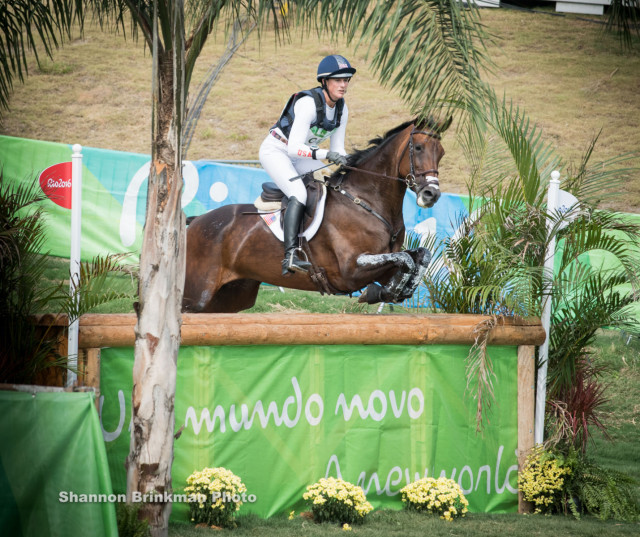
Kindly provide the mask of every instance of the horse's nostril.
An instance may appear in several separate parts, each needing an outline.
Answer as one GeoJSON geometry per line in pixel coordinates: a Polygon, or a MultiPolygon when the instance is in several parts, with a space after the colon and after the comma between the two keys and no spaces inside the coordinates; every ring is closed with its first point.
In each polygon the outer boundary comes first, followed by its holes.
{"type": "Polygon", "coordinates": [[[419,205],[425,208],[429,208],[433,206],[437,202],[440,197],[440,193],[439,189],[426,186],[419,192],[418,201],[418,205],[419,205]]]}

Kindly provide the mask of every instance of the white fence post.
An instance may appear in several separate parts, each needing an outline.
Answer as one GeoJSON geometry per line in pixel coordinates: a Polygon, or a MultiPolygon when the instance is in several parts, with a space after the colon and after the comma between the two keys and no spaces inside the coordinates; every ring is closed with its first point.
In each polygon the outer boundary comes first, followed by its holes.
{"type": "MultiPolygon", "coordinates": [[[[542,324],[546,334],[545,342],[539,347],[539,358],[540,366],[538,370],[536,398],[535,421],[535,429],[534,440],[536,444],[542,444],[544,439],[544,426],[547,376],[551,313],[551,293],[554,274],[554,263],[556,242],[555,237],[550,240],[545,255],[543,277],[543,284],[544,294],[542,308],[542,324]]],[[[548,192],[547,211],[550,216],[557,208],[560,182],[559,178],[561,174],[557,171],[552,171],[548,192]]],[[[552,219],[547,218],[547,233],[549,234],[553,225],[552,219]]]]}
{"type": "MultiPolygon", "coordinates": [[[[77,306],[79,296],[75,296],[76,286],[80,278],[81,240],[81,216],[82,194],[82,146],[76,143],[72,149],[72,193],[71,226],[70,271],[70,294],[74,299],[77,306]]],[[[68,365],[70,369],[77,370],[78,356],[79,319],[70,320],[68,332],[68,365]]],[[[77,382],[77,373],[68,369],[66,387],[73,387],[77,382]]]]}

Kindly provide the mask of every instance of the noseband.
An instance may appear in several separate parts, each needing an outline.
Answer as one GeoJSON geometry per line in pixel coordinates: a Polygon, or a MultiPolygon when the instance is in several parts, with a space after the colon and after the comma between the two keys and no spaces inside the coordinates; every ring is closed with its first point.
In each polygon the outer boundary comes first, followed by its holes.
{"type": "Polygon", "coordinates": [[[438,169],[429,169],[416,173],[414,159],[414,134],[422,134],[440,141],[441,135],[433,131],[416,130],[415,128],[410,132],[408,147],[403,151],[403,157],[408,148],[409,153],[410,173],[404,178],[408,188],[413,188],[417,186],[416,177],[423,176],[426,180],[426,186],[434,186],[439,188],[438,169]]]}

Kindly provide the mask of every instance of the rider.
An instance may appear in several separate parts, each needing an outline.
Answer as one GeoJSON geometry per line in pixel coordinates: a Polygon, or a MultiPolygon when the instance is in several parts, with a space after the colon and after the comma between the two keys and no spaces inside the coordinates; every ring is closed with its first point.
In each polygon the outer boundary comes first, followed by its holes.
{"type": "Polygon", "coordinates": [[[339,55],[329,55],[318,64],[317,81],[322,85],[312,89],[299,92],[291,96],[280,117],[261,145],[259,153],[260,162],[271,178],[289,199],[283,223],[285,256],[282,262],[282,275],[292,272],[307,272],[311,265],[308,261],[299,258],[297,254],[296,239],[304,213],[307,197],[306,188],[301,178],[290,182],[291,178],[312,172],[324,166],[320,160],[325,159],[334,164],[345,165],[347,161],[344,145],[348,111],[344,98],[351,78],[356,71],[344,57],[339,55]],[[330,138],[330,149],[319,149],[318,144],[330,138]]]}

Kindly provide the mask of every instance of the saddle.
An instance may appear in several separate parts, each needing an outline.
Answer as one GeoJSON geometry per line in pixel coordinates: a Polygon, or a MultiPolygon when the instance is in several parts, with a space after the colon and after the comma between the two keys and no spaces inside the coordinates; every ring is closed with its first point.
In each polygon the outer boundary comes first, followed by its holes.
{"type": "MultiPolygon", "coordinates": [[[[257,209],[268,211],[282,211],[282,216],[285,214],[289,200],[278,186],[273,182],[266,182],[262,184],[262,191],[260,196],[254,203],[257,209]]],[[[307,191],[307,200],[305,208],[305,214],[304,227],[310,224],[316,212],[318,204],[322,197],[323,191],[321,183],[314,181],[312,174],[307,174],[302,179],[307,191]]],[[[284,219],[281,217],[280,222],[281,228],[284,219]]]]}

